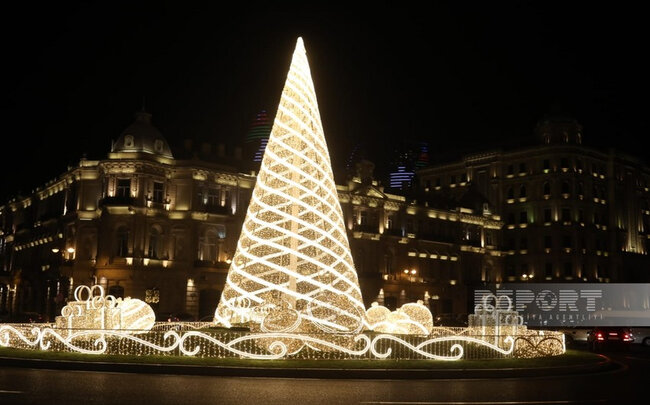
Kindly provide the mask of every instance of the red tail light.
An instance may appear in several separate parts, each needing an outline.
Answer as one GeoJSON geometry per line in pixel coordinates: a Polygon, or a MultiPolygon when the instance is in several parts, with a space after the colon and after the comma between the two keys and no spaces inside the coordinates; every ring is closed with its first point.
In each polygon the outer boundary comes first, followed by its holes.
{"type": "Polygon", "coordinates": [[[633,334],[625,333],[623,336],[623,340],[626,341],[633,341],[634,339],[632,335],[633,334]]]}
{"type": "Polygon", "coordinates": [[[601,332],[597,332],[596,336],[597,340],[602,341],[604,340],[604,337],[602,333],[601,332]]]}

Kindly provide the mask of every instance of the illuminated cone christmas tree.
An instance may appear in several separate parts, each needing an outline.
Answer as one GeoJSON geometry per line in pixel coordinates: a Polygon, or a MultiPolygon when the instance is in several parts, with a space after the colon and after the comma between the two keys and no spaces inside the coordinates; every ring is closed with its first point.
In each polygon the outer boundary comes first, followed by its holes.
{"type": "Polygon", "coordinates": [[[313,83],[303,42],[299,37],[271,133],[268,141],[241,234],[228,274],[227,281],[215,314],[215,321],[224,325],[247,324],[254,330],[266,332],[317,332],[340,333],[359,332],[365,314],[357,276],[352,259],[319,112],[313,83]]]}

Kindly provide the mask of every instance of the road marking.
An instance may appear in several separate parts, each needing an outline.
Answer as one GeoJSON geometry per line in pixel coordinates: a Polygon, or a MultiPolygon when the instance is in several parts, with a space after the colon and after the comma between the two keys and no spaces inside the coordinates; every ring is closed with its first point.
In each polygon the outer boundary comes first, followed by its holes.
{"type": "Polygon", "coordinates": [[[599,400],[566,400],[534,401],[486,401],[480,402],[472,401],[468,402],[462,401],[447,401],[425,402],[411,402],[369,401],[360,402],[360,404],[394,405],[464,405],[473,404],[477,405],[486,404],[504,405],[525,404],[529,405],[538,404],[542,405],[545,404],[577,404],[586,403],[590,404],[597,403],[605,403],[607,400],[601,399],[599,400]]]}

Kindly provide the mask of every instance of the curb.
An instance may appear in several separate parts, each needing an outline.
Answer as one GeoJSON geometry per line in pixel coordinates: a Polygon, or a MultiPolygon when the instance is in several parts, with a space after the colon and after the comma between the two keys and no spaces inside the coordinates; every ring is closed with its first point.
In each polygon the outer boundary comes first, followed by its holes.
{"type": "Polygon", "coordinates": [[[64,361],[58,361],[9,357],[0,357],[0,366],[61,370],[159,374],[217,376],[247,377],[298,378],[342,379],[480,379],[538,377],[609,372],[621,369],[621,365],[603,356],[603,361],[589,364],[583,364],[561,367],[519,368],[479,369],[345,369],[319,368],[268,368],[244,367],[199,366],[170,364],[149,364],[94,362],[64,361]]]}

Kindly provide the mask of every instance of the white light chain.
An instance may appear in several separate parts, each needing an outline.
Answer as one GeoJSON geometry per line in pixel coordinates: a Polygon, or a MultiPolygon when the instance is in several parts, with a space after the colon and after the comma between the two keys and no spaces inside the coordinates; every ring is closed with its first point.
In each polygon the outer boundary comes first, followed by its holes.
{"type": "Polygon", "coordinates": [[[250,323],[259,325],[264,332],[359,332],[363,326],[365,313],[357,276],[353,263],[342,212],[334,179],[309,66],[303,42],[299,39],[296,46],[274,122],[224,289],[215,314],[215,321],[225,326],[250,323]],[[275,312],[272,330],[262,320],[275,309],[285,309],[286,319],[282,320],[275,312]],[[249,305],[240,305],[245,298],[249,305]],[[297,319],[292,310],[298,313],[297,319]]]}
{"type": "MultiPolygon", "coordinates": [[[[559,332],[541,331],[528,331],[520,336],[504,335],[498,337],[499,344],[493,344],[490,337],[461,335],[469,330],[455,330],[457,334],[420,339],[411,339],[406,335],[380,334],[371,338],[365,334],[351,335],[331,334],[309,335],[297,333],[246,333],[242,335],[213,333],[196,330],[177,331],[170,330],[162,334],[162,339],[156,339],[162,332],[150,332],[138,338],[131,333],[114,330],[83,330],[68,334],[68,330],[58,330],[47,323],[41,328],[28,325],[12,324],[0,324],[0,346],[51,351],[65,351],[89,354],[112,354],[133,355],[148,350],[159,353],[168,353],[188,356],[233,357],[256,359],[281,359],[298,352],[288,352],[291,341],[299,341],[318,352],[326,349],[340,358],[422,358],[447,361],[461,360],[465,356],[468,343],[476,353],[471,358],[477,358],[476,347],[484,347],[488,351],[479,353],[478,358],[511,357],[537,357],[561,354],[566,350],[563,334],[559,332]],[[120,342],[115,352],[115,344],[111,350],[108,339],[116,339],[120,342]],[[345,344],[337,344],[332,335],[342,339],[345,344]]],[[[444,327],[435,332],[444,333],[444,327]]],[[[184,325],[187,330],[193,327],[184,325]]]]}

